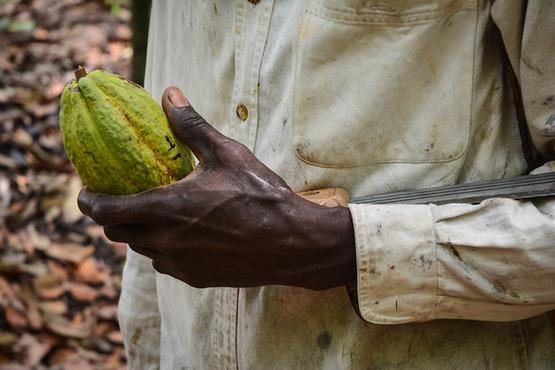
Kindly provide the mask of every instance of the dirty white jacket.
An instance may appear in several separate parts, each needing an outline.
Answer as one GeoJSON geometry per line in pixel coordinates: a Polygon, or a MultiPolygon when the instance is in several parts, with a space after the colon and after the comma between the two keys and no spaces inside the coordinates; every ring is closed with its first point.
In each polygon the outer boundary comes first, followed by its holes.
{"type": "MultiPolygon", "coordinates": [[[[555,153],[555,1],[497,0],[423,0],[205,1],[157,0],[152,6],[145,87],[158,100],[167,85],[176,85],[184,91],[198,112],[223,133],[245,144],[296,191],[340,186],[354,196],[516,176],[527,172],[502,50],[506,50],[520,83],[529,129],[537,148],[550,159],[555,153]]],[[[171,277],[154,272],[149,260],[130,251],[125,268],[119,313],[130,369],[344,369],[551,368],[555,365],[555,334],[547,312],[555,308],[555,200],[534,202],[491,199],[478,204],[416,205],[350,205],[355,230],[358,276],[358,317],[344,287],[320,292],[276,285],[245,289],[195,289],[171,277]]]]}

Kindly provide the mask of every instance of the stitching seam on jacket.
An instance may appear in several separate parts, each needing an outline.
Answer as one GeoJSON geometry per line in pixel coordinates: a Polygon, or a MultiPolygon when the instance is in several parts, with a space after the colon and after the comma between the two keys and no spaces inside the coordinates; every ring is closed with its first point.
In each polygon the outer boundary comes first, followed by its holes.
{"type": "Polygon", "coordinates": [[[399,12],[401,13],[375,11],[371,13],[356,13],[343,11],[332,9],[320,4],[313,4],[308,8],[307,13],[335,22],[355,25],[358,24],[390,25],[390,26],[428,23],[446,16],[451,16],[459,12],[466,11],[476,11],[475,1],[472,1],[472,7],[467,4],[462,4],[450,5],[439,9],[416,12],[399,12]]]}

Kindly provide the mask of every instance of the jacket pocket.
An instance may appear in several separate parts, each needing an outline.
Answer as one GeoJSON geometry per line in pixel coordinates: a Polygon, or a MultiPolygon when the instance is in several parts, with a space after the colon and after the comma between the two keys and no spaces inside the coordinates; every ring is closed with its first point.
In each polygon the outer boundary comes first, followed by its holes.
{"type": "Polygon", "coordinates": [[[296,69],[294,121],[294,144],[297,156],[303,161],[317,166],[343,168],[385,163],[447,162],[457,159],[464,153],[469,139],[477,10],[475,1],[459,0],[376,1],[344,0],[324,0],[311,3],[303,19],[298,37],[296,69]]]}

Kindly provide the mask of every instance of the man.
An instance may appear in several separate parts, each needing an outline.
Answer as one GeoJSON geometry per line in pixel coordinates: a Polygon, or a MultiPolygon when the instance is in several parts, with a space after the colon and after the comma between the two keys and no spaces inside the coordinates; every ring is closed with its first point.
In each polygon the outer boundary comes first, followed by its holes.
{"type": "Polygon", "coordinates": [[[534,202],[491,199],[478,204],[358,206],[323,208],[297,197],[295,191],[341,186],[354,196],[516,176],[527,172],[504,56],[505,48],[520,85],[529,129],[537,149],[550,159],[555,155],[555,66],[555,3],[549,1],[399,0],[242,1],[191,2],[155,1],[151,16],[145,88],[161,100],[175,132],[193,151],[201,163],[190,176],[172,185],[129,196],[109,196],[83,191],[80,196],[80,208],[103,226],[109,238],[131,244],[125,271],[119,314],[131,369],[246,368],[381,368],[385,369],[476,368],[552,368],[555,361],[555,334],[547,312],[555,307],[555,200],[534,202]],[[355,285],[359,301],[352,303],[343,285],[355,285]]]}

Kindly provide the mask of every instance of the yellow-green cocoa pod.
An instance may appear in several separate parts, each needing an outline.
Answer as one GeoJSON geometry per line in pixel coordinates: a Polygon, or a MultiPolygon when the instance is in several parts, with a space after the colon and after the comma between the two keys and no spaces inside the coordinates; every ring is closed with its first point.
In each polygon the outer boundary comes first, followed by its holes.
{"type": "Polygon", "coordinates": [[[116,195],[137,193],[157,186],[169,184],[182,178],[192,171],[194,164],[192,153],[172,132],[167,118],[161,106],[141,87],[116,75],[99,70],[87,74],[82,68],[76,71],[76,78],[67,85],[61,97],[60,124],[64,146],[69,159],[75,167],[84,183],[91,191],[116,195]]]}

